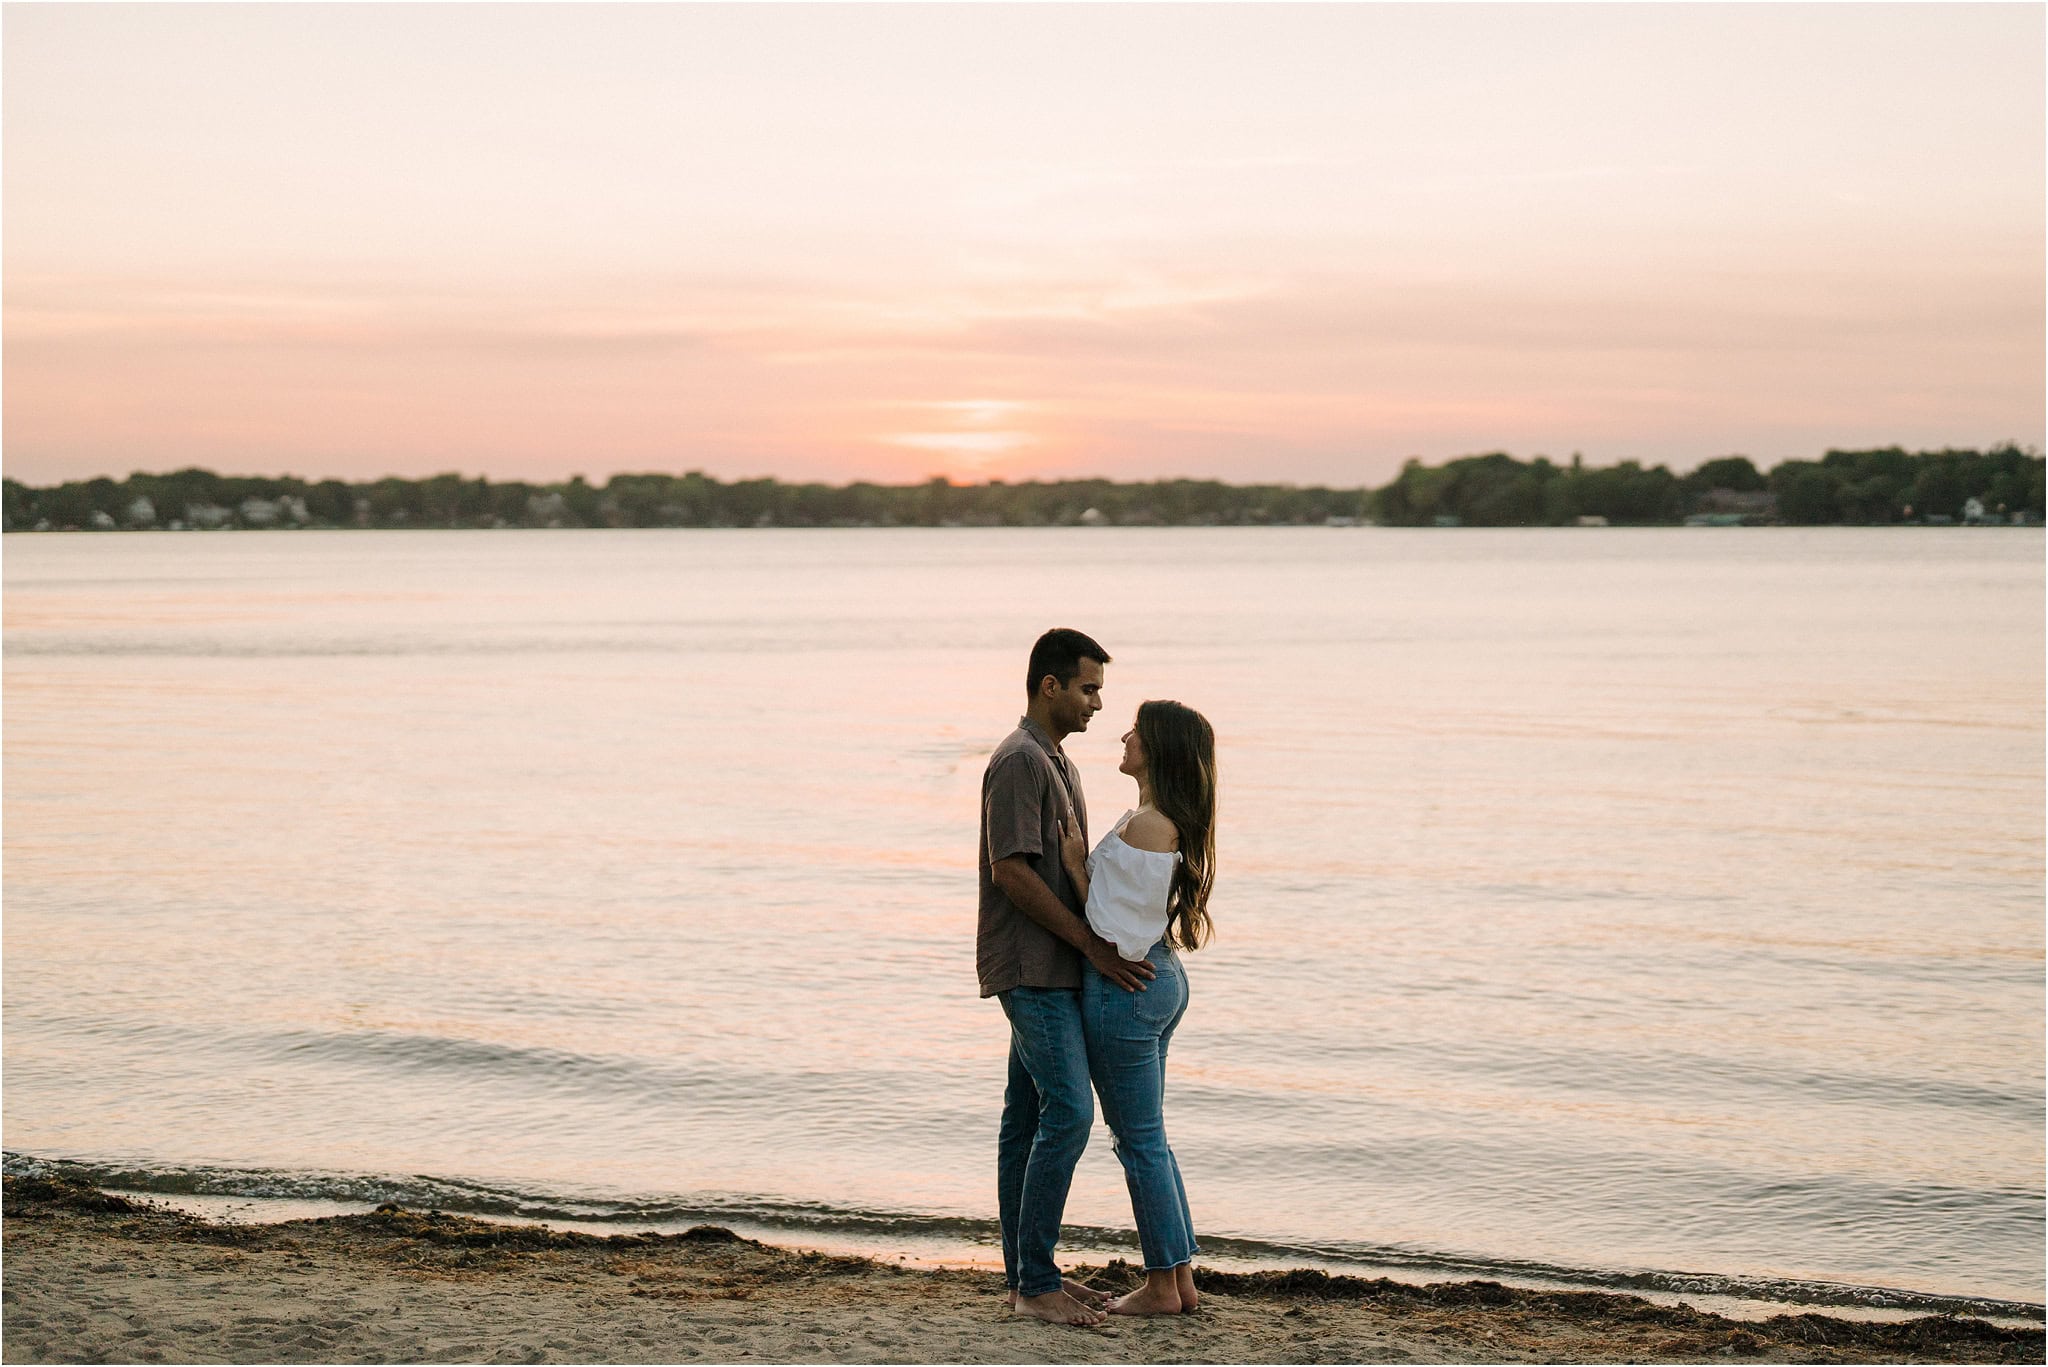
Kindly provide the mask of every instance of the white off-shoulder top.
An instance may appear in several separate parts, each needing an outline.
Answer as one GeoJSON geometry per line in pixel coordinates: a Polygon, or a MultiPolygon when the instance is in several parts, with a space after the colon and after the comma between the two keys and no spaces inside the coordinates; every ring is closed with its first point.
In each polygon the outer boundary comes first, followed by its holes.
{"type": "Polygon", "coordinates": [[[1127,811],[1088,857],[1089,890],[1085,916],[1093,931],[1115,944],[1121,957],[1128,960],[1143,960],[1167,929],[1173,872],[1181,857],[1178,851],[1160,852],[1139,849],[1125,842],[1121,833],[1136,811],[1127,811]]]}

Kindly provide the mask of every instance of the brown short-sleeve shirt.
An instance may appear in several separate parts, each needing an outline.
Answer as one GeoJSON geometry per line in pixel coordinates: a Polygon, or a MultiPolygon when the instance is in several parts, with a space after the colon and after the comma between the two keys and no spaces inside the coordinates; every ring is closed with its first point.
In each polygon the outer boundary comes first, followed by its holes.
{"type": "Polygon", "coordinates": [[[1082,959],[1074,949],[1029,918],[993,883],[992,864],[998,860],[1022,853],[1059,900],[1078,916],[1085,912],[1059,858],[1059,822],[1069,809],[1085,843],[1087,836],[1087,813],[1077,774],[1048,733],[1026,717],[995,749],[985,771],[982,790],[977,965],[981,996],[986,997],[1020,986],[1078,989],[1082,959]]]}

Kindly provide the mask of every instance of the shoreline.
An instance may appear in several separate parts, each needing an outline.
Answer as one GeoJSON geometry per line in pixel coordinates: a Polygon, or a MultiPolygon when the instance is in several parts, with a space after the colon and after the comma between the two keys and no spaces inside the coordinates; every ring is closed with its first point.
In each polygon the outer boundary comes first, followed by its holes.
{"type": "MultiPolygon", "coordinates": [[[[923,1214],[894,1218],[882,1212],[809,1206],[801,1218],[788,1218],[773,1207],[723,1201],[703,1205],[645,1200],[614,1208],[570,1198],[427,1179],[370,1178],[357,1174],[193,1170],[178,1181],[150,1169],[9,1152],[3,1168],[13,1177],[47,1178],[226,1224],[274,1224],[296,1219],[363,1215],[390,1201],[410,1209],[442,1211],[494,1224],[533,1225],[605,1238],[622,1232],[675,1234],[703,1222],[725,1227],[761,1243],[838,1256],[862,1257],[914,1269],[999,1270],[1000,1250],[994,1223],[923,1214]]],[[[1486,1280],[1533,1292],[1610,1292],[1747,1320],[1810,1312],[1857,1320],[1903,1320],[1926,1315],[1978,1318],[2010,1327],[2033,1328],[2048,1318],[2037,1299],[1878,1282],[1858,1283],[1778,1275],[1632,1267],[1582,1267],[1409,1249],[1333,1248],[1231,1236],[1206,1238],[1202,1265],[1209,1270],[1250,1273],[1306,1269],[1346,1278],[1385,1279],[1402,1284],[1486,1280]]],[[[1136,1237],[1127,1230],[1069,1224],[1062,1231],[1061,1256],[1065,1261],[1102,1263],[1132,1254],[1136,1237]]]]}
{"type": "MultiPolygon", "coordinates": [[[[1198,1313],[1161,1319],[1114,1319],[1102,1329],[1060,1329],[1007,1313],[996,1272],[782,1248],[708,1225],[673,1234],[592,1234],[383,1206],[370,1213],[261,1224],[223,1224],[56,1178],[5,1179],[4,1361],[671,1361],[900,1362],[1695,1361],[1726,1356],[1766,1361],[1893,1362],[2043,1362],[2043,1331],[1945,1315],[1881,1321],[1808,1313],[1746,1321],[1615,1292],[1532,1290],[1485,1280],[1413,1284],[1315,1270],[1197,1273],[1206,1300],[1198,1313]]],[[[1120,1259],[1085,1270],[1105,1290],[1136,1284],[1136,1271],[1120,1259]]]]}
{"type": "MultiPolygon", "coordinates": [[[[1596,1292],[1626,1294],[1663,1307],[1682,1305],[1737,1321],[1756,1321],[1782,1314],[1816,1313],[1850,1321],[1901,1322],[1926,1316],[1975,1318],[2006,1327],[2035,1328],[2044,1322],[2040,1309],[2032,1304],[1977,1297],[1944,1296],[1835,1283],[1802,1283],[1818,1292],[1837,1293],[1823,1299],[1712,1289],[1728,1279],[1706,1274],[1615,1274],[1610,1282],[1531,1271],[1448,1265],[1256,1256],[1206,1247],[1200,1262],[1206,1272],[1250,1273],[1313,1272],[1351,1281],[1387,1281],[1410,1286],[1477,1281],[1497,1282],[1515,1290],[1542,1293],[1596,1292]],[[1854,1299],[1861,1294],[1937,1303],[1899,1305],[1854,1299]]],[[[864,1259],[909,1270],[1000,1272],[1000,1249],[993,1240],[799,1226],[720,1215],[709,1222],[756,1242],[797,1252],[864,1259]]],[[[208,1223],[244,1226],[372,1214],[379,1203],[175,1194],[71,1178],[113,1196],[190,1215],[208,1223]]],[[[457,1210],[440,1212],[493,1226],[530,1227],[607,1238],[624,1234],[679,1234],[701,1221],[654,1220],[628,1223],[457,1210]]],[[[1062,1236],[1062,1261],[1100,1266],[1119,1259],[1134,1237],[1077,1238],[1062,1236]]],[[[406,1209],[440,1209],[402,1202],[406,1209]]]]}

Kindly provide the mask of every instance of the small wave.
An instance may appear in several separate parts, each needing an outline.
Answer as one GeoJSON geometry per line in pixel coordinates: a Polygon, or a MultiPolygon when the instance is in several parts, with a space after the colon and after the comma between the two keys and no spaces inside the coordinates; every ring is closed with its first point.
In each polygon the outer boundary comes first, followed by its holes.
{"type": "Polygon", "coordinates": [[[1780,1066],[1749,1057],[1729,1057],[1678,1050],[1631,1050],[1559,1049],[1518,1041],[1488,1050],[1470,1047],[1458,1052],[1439,1051],[1433,1056],[1440,1066],[1485,1075],[1513,1077],[1524,1085],[1547,1083],[1577,1091],[1596,1089],[1620,1095],[1639,1095],[1651,1079],[1683,1078],[1694,1095],[1712,1090],[1754,1105],[1750,1098],[1789,1098],[1862,1103],[1890,1108],[1923,1108],[1928,1111],[2002,1116],[2036,1128],[2043,1122],[2042,1094],[2017,1086],[2002,1088],[1922,1076],[1780,1066]]]}
{"type": "Polygon", "coordinates": [[[532,1075],[548,1079],[617,1086],[635,1084],[647,1070],[628,1062],[548,1048],[391,1031],[361,1031],[339,1032],[289,1031],[260,1041],[262,1049],[275,1054],[342,1063],[503,1075],[532,1075]]]}
{"type": "MultiPolygon", "coordinates": [[[[10,1176],[53,1175],[101,1187],[170,1197],[199,1196],[373,1205],[386,1202],[472,1215],[642,1228],[726,1222],[813,1236],[897,1237],[988,1245],[1000,1237],[994,1221],[933,1212],[883,1211],[732,1193],[701,1193],[681,1198],[626,1199],[546,1193],[452,1177],[88,1162],[10,1152],[0,1155],[0,1169],[10,1176]]],[[[1417,1247],[1359,1242],[1299,1243],[1204,1235],[1204,1250],[1215,1256],[1280,1267],[1311,1263],[1342,1268],[1394,1269],[1467,1278],[1513,1278],[1616,1291],[1648,1291],[1797,1304],[2032,1319],[2045,1317],[2042,1304],[1818,1281],[1664,1270],[1573,1267],[1526,1260],[1470,1257],[1417,1247]]],[[[1126,1251],[1129,1231],[1070,1225],[1062,1230],[1062,1244],[1077,1251],[1126,1251]]]]}

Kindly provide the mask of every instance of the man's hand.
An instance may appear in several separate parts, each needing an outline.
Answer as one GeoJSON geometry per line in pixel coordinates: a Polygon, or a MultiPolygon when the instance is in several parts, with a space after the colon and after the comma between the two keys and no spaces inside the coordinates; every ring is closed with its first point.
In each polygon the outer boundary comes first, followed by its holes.
{"type": "Polygon", "coordinates": [[[1145,984],[1156,976],[1156,971],[1149,962],[1124,960],[1111,942],[1097,938],[1085,952],[1092,965],[1108,980],[1127,991],[1145,991],[1145,984]]]}
{"type": "Polygon", "coordinates": [[[998,859],[991,865],[991,877],[1000,891],[1030,919],[1080,952],[1108,979],[1126,991],[1143,990],[1146,982],[1157,975],[1149,962],[1124,960],[1112,943],[1096,935],[1082,918],[1060,902],[1023,854],[998,859]]]}

